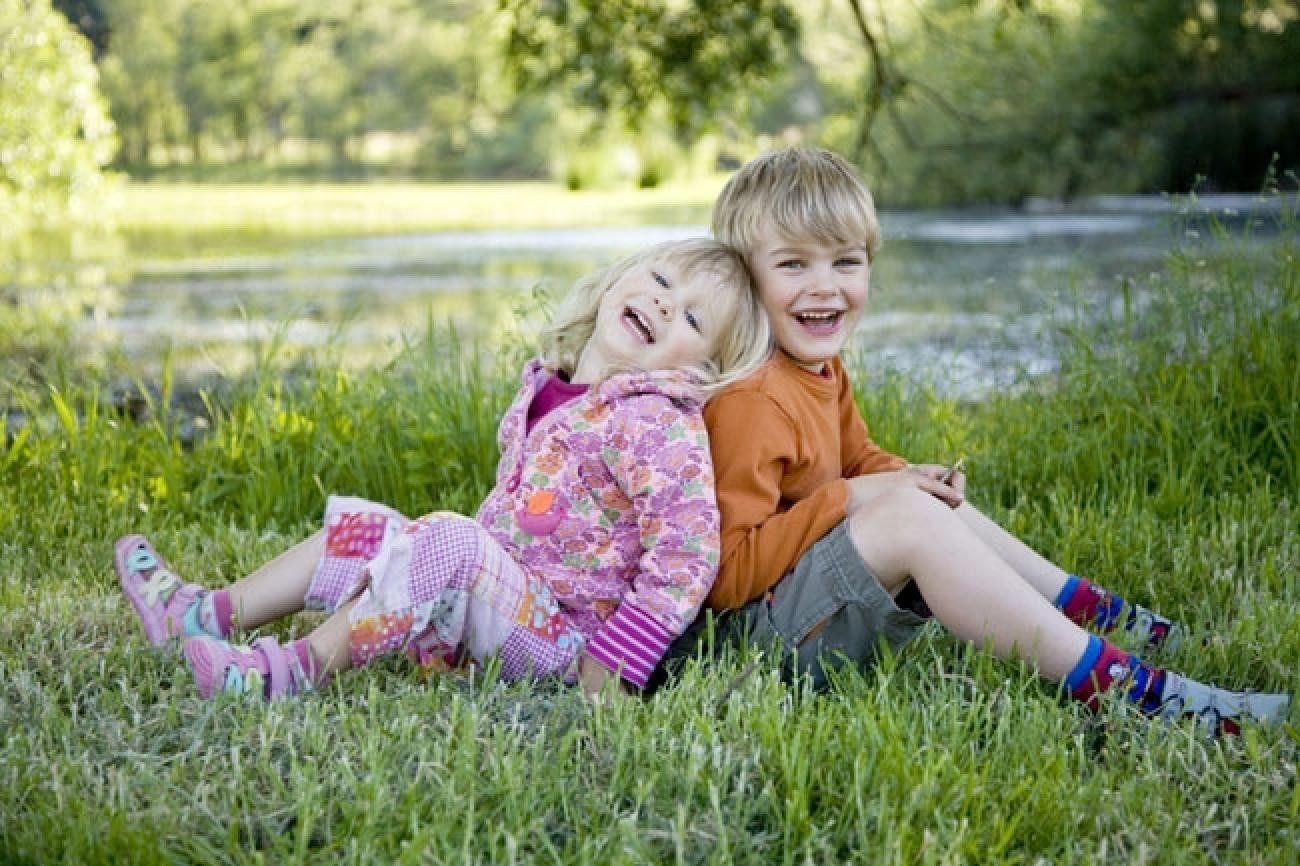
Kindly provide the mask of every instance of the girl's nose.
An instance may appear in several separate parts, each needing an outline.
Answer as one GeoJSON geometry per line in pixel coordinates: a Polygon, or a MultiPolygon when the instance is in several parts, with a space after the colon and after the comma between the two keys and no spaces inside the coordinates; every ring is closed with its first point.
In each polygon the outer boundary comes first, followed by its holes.
{"type": "Polygon", "coordinates": [[[833,273],[829,269],[825,270],[818,270],[809,271],[809,286],[808,291],[814,294],[833,294],[835,290],[833,273]]]}
{"type": "Polygon", "coordinates": [[[653,299],[657,309],[664,319],[670,319],[674,312],[674,308],[671,299],[657,296],[653,299]]]}

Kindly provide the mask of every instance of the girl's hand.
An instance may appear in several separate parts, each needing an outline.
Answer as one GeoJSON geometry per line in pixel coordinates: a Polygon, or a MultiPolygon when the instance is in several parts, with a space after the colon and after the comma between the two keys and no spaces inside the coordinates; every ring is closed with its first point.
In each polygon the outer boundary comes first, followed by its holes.
{"type": "Polygon", "coordinates": [[[620,678],[585,652],[579,658],[578,676],[579,685],[586,696],[599,703],[609,697],[626,697],[627,693],[620,678]]]}
{"type": "Polygon", "coordinates": [[[947,484],[941,480],[950,467],[936,464],[920,464],[889,472],[875,473],[848,479],[850,492],[846,509],[850,514],[878,496],[893,489],[903,487],[915,487],[932,495],[954,508],[963,504],[966,480],[964,473],[956,472],[947,484]]]}

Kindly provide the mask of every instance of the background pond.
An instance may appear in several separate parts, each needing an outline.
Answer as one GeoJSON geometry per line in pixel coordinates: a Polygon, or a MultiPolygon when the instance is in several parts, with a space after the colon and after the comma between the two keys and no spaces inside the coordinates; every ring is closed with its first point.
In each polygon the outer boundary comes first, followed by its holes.
{"type": "MultiPolygon", "coordinates": [[[[423,336],[429,323],[452,323],[460,334],[488,344],[532,328],[545,297],[558,297],[581,273],[649,243],[704,234],[706,213],[686,213],[681,224],[465,231],[303,240],[248,241],[220,244],[214,254],[153,257],[135,240],[113,312],[88,324],[87,338],[119,347],[130,358],[148,362],[169,348],[185,374],[237,372],[257,347],[274,338],[288,349],[331,345],[359,364],[388,358],[406,338],[423,336]]],[[[1055,337],[1062,325],[1117,304],[1125,277],[1140,280],[1161,269],[1171,247],[1206,236],[1206,211],[1231,225],[1253,224],[1256,237],[1266,237],[1275,221],[1266,218],[1269,206],[1249,197],[1218,196],[1199,199],[1197,215],[1177,214],[1164,198],[1098,197],[1074,207],[1018,211],[884,212],[885,245],[873,276],[872,297],[857,338],[874,372],[912,377],[946,392],[973,398],[1056,369],[1055,337]]]]}

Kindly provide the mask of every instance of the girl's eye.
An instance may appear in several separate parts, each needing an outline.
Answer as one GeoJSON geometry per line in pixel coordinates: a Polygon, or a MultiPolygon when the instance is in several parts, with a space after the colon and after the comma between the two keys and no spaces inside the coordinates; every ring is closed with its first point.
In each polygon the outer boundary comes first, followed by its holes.
{"type": "Polygon", "coordinates": [[[859,267],[863,265],[863,261],[860,257],[852,256],[850,257],[845,257],[838,260],[837,259],[836,266],[841,267],[859,267]]]}
{"type": "Polygon", "coordinates": [[[694,313],[690,311],[685,311],[685,319],[691,327],[699,333],[702,333],[700,325],[698,320],[694,313]]]}
{"type": "Polygon", "coordinates": [[[669,289],[670,285],[667,279],[662,275],[656,271],[652,271],[652,276],[656,283],[665,289],[669,289]]]}
{"type": "Polygon", "coordinates": [[[803,262],[797,259],[780,260],[777,265],[778,269],[793,270],[798,270],[802,268],[803,262]]]}

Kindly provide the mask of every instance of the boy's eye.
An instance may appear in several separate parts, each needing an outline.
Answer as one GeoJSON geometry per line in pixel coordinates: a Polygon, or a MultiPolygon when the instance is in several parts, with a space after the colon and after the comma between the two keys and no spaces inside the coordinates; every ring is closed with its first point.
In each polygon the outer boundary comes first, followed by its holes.
{"type": "Polygon", "coordinates": [[[686,311],[684,315],[685,319],[691,327],[699,333],[702,333],[701,327],[697,318],[694,313],[690,311],[686,311]]]}
{"type": "Polygon", "coordinates": [[[665,289],[671,288],[670,284],[666,278],[663,275],[656,271],[652,271],[652,276],[655,282],[665,289]]]}
{"type": "Polygon", "coordinates": [[[777,262],[777,269],[797,270],[803,267],[803,261],[796,259],[788,259],[777,262]]]}
{"type": "Polygon", "coordinates": [[[864,261],[861,257],[855,256],[847,256],[839,259],[835,262],[837,267],[859,267],[863,265],[864,261]]]}

